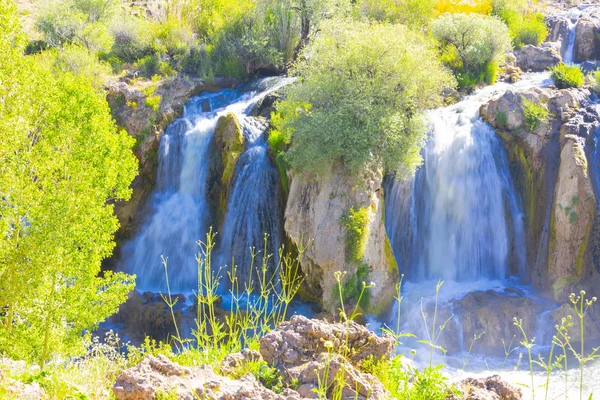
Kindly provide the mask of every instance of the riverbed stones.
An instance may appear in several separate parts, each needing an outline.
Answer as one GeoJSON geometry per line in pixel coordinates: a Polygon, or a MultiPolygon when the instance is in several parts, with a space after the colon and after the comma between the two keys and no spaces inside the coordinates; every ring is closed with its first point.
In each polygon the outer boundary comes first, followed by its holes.
{"type": "Polygon", "coordinates": [[[467,378],[457,383],[455,387],[461,392],[462,396],[454,399],[469,400],[522,400],[522,390],[506,382],[498,375],[494,375],[486,378],[467,378]]]}

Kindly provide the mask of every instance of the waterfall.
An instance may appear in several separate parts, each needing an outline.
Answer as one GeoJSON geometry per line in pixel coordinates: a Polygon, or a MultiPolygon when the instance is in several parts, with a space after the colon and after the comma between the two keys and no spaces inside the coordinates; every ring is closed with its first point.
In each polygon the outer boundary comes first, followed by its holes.
{"type": "Polygon", "coordinates": [[[137,275],[137,288],[143,291],[166,291],[166,281],[161,256],[168,260],[169,280],[171,292],[190,292],[197,287],[197,256],[199,249],[196,241],[204,240],[210,224],[210,212],[206,196],[206,190],[210,157],[208,150],[219,117],[229,112],[234,112],[242,122],[249,143],[248,149],[240,158],[233,197],[246,202],[246,208],[230,206],[236,216],[226,216],[226,221],[248,221],[258,219],[271,222],[260,225],[255,229],[265,229],[260,234],[250,233],[243,223],[229,222],[219,238],[226,243],[242,243],[246,246],[262,246],[262,233],[269,233],[273,238],[272,242],[278,244],[278,225],[270,220],[278,220],[277,199],[277,176],[266,155],[266,146],[262,138],[263,126],[248,116],[253,106],[263,97],[288,83],[289,79],[267,78],[235,90],[225,90],[193,98],[186,103],[183,117],[172,123],[161,138],[158,154],[158,166],[156,186],[150,198],[146,215],[135,237],[124,245],[118,269],[137,275]],[[269,218],[252,214],[266,211],[262,204],[268,204],[269,218]],[[258,176],[270,176],[267,184],[258,176]],[[247,196],[248,191],[256,192],[255,197],[247,196]],[[263,201],[259,206],[255,201],[263,201]],[[269,201],[264,199],[273,196],[269,201]]]}
{"type": "Polygon", "coordinates": [[[229,198],[223,232],[223,237],[219,259],[221,264],[237,265],[237,278],[242,282],[252,282],[254,287],[258,287],[258,274],[264,260],[267,267],[267,272],[265,277],[268,281],[274,278],[274,270],[278,260],[280,223],[279,218],[278,185],[278,174],[268,157],[266,143],[264,137],[265,125],[256,119],[244,117],[240,119],[248,145],[246,150],[239,158],[233,178],[232,189],[229,198]],[[271,258],[264,258],[264,251],[271,258]],[[263,244],[266,239],[266,248],[263,244]]]}
{"type": "Polygon", "coordinates": [[[577,28],[577,24],[580,14],[578,13],[575,15],[570,15],[567,19],[568,24],[567,29],[567,40],[568,38],[567,46],[564,52],[563,59],[564,64],[574,64],[574,49],[576,37],[577,28]]]}
{"type": "Polygon", "coordinates": [[[500,95],[510,88],[517,90],[541,85],[547,78],[548,74],[528,74],[516,85],[501,83],[480,90],[455,105],[430,112],[431,133],[423,152],[424,163],[418,170],[413,182],[398,181],[387,185],[386,225],[397,259],[401,260],[401,268],[409,280],[418,282],[435,279],[469,282],[485,279],[502,279],[511,274],[518,274],[525,269],[526,256],[523,215],[519,198],[514,189],[506,156],[497,135],[479,116],[479,108],[492,98],[500,95]]]}

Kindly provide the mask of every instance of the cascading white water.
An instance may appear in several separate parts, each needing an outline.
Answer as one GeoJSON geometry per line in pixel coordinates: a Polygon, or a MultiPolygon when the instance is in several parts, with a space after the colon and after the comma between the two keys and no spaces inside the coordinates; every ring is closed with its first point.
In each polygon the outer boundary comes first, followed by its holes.
{"type": "MultiPolygon", "coordinates": [[[[247,116],[258,100],[288,83],[288,79],[270,78],[263,80],[248,90],[226,90],[191,99],[185,106],[184,117],[170,125],[161,139],[158,155],[159,162],[156,187],[151,197],[148,213],[135,238],[123,246],[119,269],[137,275],[137,289],[143,291],[166,291],[166,281],[161,256],[168,260],[169,279],[172,292],[190,292],[197,287],[197,241],[204,240],[208,229],[209,211],[206,195],[206,189],[210,154],[206,154],[219,116],[233,111],[243,123],[245,130],[249,135],[249,150],[240,157],[242,162],[261,149],[266,154],[265,145],[257,146],[255,122],[247,116]]],[[[237,235],[245,235],[242,242],[247,245],[262,246],[262,235],[267,232],[278,239],[278,227],[262,224],[255,229],[266,229],[260,235],[260,241],[255,243],[250,240],[259,236],[248,234],[247,230],[225,229],[224,234],[220,236],[224,243],[237,243],[241,238],[237,235]]],[[[272,187],[257,185],[256,181],[238,179],[235,191],[244,191],[243,187],[247,185],[261,196],[273,196],[276,204],[277,193],[273,194],[272,187]]],[[[265,155],[260,162],[248,163],[247,167],[255,174],[271,174],[273,169],[265,155]]],[[[251,214],[259,209],[246,208],[247,213],[234,217],[226,216],[228,221],[239,217],[252,218],[251,214]]],[[[244,198],[249,202],[257,199],[244,198]]],[[[277,209],[272,209],[273,214],[277,213],[277,209]]]]}
{"type": "Polygon", "coordinates": [[[568,42],[563,55],[563,62],[566,64],[574,64],[574,50],[576,38],[577,25],[581,12],[577,10],[574,10],[567,15],[567,24],[568,22],[567,31],[567,38],[568,42]]]}
{"type": "Polygon", "coordinates": [[[252,282],[255,287],[258,283],[259,275],[265,251],[270,258],[264,259],[267,266],[266,279],[271,281],[278,260],[280,222],[279,220],[278,183],[277,171],[269,159],[264,136],[265,127],[260,120],[245,117],[240,120],[249,147],[239,158],[233,178],[233,184],[229,199],[223,232],[223,238],[219,258],[222,265],[234,263],[237,267],[237,277],[242,282],[252,282]],[[268,241],[265,249],[264,240],[268,241]],[[253,259],[253,251],[257,256],[253,259]],[[249,249],[254,246],[254,251],[249,249]]]}
{"type": "MultiPolygon", "coordinates": [[[[395,182],[388,192],[386,225],[396,253],[408,252],[408,258],[401,254],[398,258],[406,260],[403,270],[411,281],[438,279],[461,281],[475,281],[481,279],[503,279],[512,271],[521,271],[524,266],[525,258],[523,217],[518,197],[515,193],[504,152],[495,132],[479,118],[479,107],[510,88],[509,84],[501,83],[481,90],[453,106],[432,111],[428,116],[432,126],[430,138],[424,150],[424,164],[418,171],[414,181],[410,209],[410,235],[401,235],[396,231],[407,228],[395,224],[394,210],[403,208],[396,202],[405,201],[406,195],[395,192],[406,192],[405,182],[395,182]],[[514,265],[508,266],[510,260],[514,265]]],[[[547,78],[547,74],[529,75],[520,83],[511,87],[516,90],[539,85],[547,78]]]]}

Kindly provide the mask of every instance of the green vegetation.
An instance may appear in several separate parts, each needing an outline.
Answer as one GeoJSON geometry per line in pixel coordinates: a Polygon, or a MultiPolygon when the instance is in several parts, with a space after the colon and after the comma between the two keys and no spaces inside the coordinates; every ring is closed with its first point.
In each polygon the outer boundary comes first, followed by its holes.
{"type": "Polygon", "coordinates": [[[432,25],[432,32],[435,38],[439,40],[442,46],[444,62],[454,70],[460,88],[471,88],[481,82],[494,83],[496,75],[497,63],[511,47],[510,37],[507,26],[499,19],[495,17],[476,14],[447,13],[435,20],[432,25]]]}
{"type": "Polygon", "coordinates": [[[361,260],[363,256],[366,246],[366,240],[368,233],[369,211],[369,207],[355,209],[353,206],[342,219],[342,222],[346,231],[346,244],[347,260],[361,260]]]}
{"type": "Polygon", "coordinates": [[[523,110],[525,121],[525,125],[527,129],[531,132],[535,132],[541,125],[547,122],[549,116],[549,112],[547,108],[543,105],[537,104],[528,100],[523,97],[523,110]]]}
{"type": "Polygon", "coordinates": [[[497,16],[505,22],[508,27],[511,39],[515,48],[519,48],[525,45],[533,45],[538,46],[545,40],[548,35],[548,30],[545,24],[544,15],[530,8],[526,1],[522,0],[495,0],[493,3],[493,14],[497,16]]]}
{"type": "Polygon", "coordinates": [[[440,104],[442,91],[453,86],[452,77],[442,66],[429,39],[400,25],[369,24],[345,20],[323,22],[320,34],[310,48],[310,58],[297,63],[294,71],[301,79],[285,91],[286,99],[277,103],[281,118],[273,121],[278,134],[284,136],[277,141],[291,145],[286,155],[291,167],[306,174],[325,175],[340,161],[351,174],[382,165],[388,171],[412,171],[420,162],[420,151],[424,138],[424,132],[421,111],[440,104]]]}
{"type": "Polygon", "coordinates": [[[585,78],[584,74],[578,66],[569,66],[561,63],[553,68],[551,74],[551,78],[558,89],[574,88],[580,87],[584,84],[585,78]]]}
{"type": "Polygon", "coordinates": [[[436,0],[363,0],[358,2],[358,6],[361,12],[366,16],[380,22],[397,23],[420,29],[424,28],[430,23],[434,16],[435,7],[438,1],[436,0]]]}
{"type": "Polygon", "coordinates": [[[51,357],[82,354],[89,343],[89,332],[101,321],[115,313],[133,286],[133,277],[118,273],[106,272],[100,275],[102,260],[111,254],[114,246],[113,234],[119,226],[111,202],[130,197],[129,185],[136,173],[136,160],[131,151],[133,139],[116,129],[103,94],[93,86],[89,79],[53,68],[41,56],[23,56],[25,44],[20,32],[14,7],[11,2],[1,1],[0,6],[0,92],[0,125],[3,135],[0,145],[0,275],[0,302],[4,311],[0,316],[0,352],[14,358],[38,362],[42,367],[51,357]]]}

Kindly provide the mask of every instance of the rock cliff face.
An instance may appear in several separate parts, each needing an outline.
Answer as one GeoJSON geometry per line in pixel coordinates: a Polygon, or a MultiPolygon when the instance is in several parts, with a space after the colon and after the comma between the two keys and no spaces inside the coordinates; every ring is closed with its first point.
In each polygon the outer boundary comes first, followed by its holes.
{"type": "Polygon", "coordinates": [[[330,176],[311,180],[297,175],[292,176],[285,214],[285,232],[290,237],[315,239],[303,255],[301,261],[308,285],[314,294],[322,298],[324,308],[333,310],[336,300],[334,271],[346,272],[346,281],[357,274],[359,265],[368,265],[368,273],[364,280],[374,282],[376,286],[370,290],[370,312],[377,314],[385,311],[392,302],[398,275],[397,265],[385,230],[383,201],[382,176],[380,172],[367,174],[357,179],[348,177],[342,167],[338,167],[331,172],[330,176]],[[343,221],[351,209],[364,212],[364,233],[360,260],[352,259],[353,250],[348,248],[346,238],[348,233],[343,221]]]}
{"type": "Polygon", "coordinates": [[[595,280],[597,273],[593,256],[596,245],[593,227],[596,222],[597,205],[588,167],[593,138],[600,124],[600,119],[594,109],[577,109],[588,103],[589,91],[582,89],[572,89],[560,90],[545,88],[531,90],[518,94],[510,92],[482,107],[482,115],[498,132],[506,146],[517,188],[523,197],[527,226],[528,263],[530,270],[530,277],[536,286],[553,289],[553,297],[558,301],[565,301],[567,293],[571,293],[577,287],[585,287],[583,278],[595,280]],[[525,100],[548,110],[548,118],[532,126],[525,100]]]}

